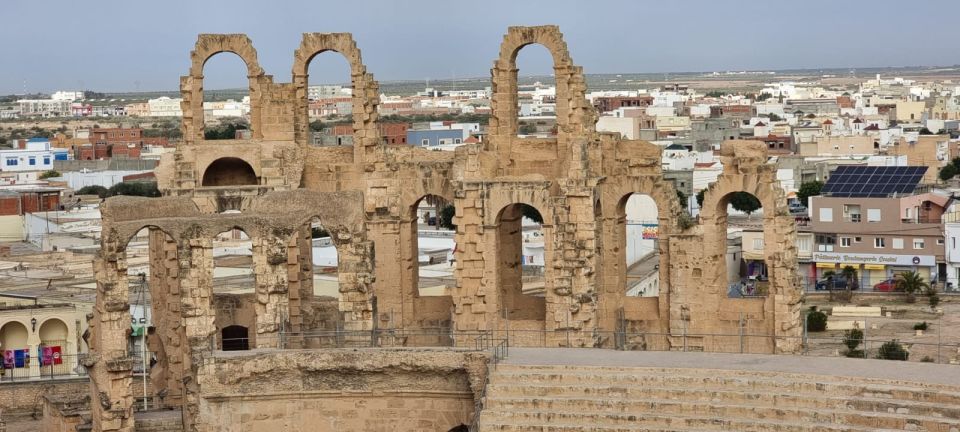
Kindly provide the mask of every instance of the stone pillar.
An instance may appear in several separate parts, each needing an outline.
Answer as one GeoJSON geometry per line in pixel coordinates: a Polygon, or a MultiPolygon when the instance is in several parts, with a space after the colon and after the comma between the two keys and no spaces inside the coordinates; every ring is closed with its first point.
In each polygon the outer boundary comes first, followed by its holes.
{"type": "Polygon", "coordinates": [[[98,289],[94,314],[89,323],[91,333],[89,354],[85,363],[91,380],[91,415],[94,432],[132,432],[134,427],[133,410],[134,401],[131,393],[132,371],[133,362],[126,351],[130,332],[129,294],[126,273],[125,253],[117,248],[116,242],[106,238],[94,263],[94,268],[98,289]]]}
{"type": "Polygon", "coordinates": [[[215,347],[216,339],[215,313],[212,306],[213,262],[212,239],[202,237],[189,239],[182,243],[178,256],[181,277],[180,292],[182,323],[185,341],[183,358],[184,362],[183,393],[183,411],[186,422],[184,431],[195,431],[199,410],[199,389],[194,378],[198,368],[202,366],[203,358],[215,347]]]}
{"type": "Polygon", "coordinates": [[[287,324],[289,307],[288,292],[288,264],[290,260],[287,239],[269,234],[265,236],[257,236],[253,238],[253,264],[255,276],[256,292],[256,348],[271,348],[282,347],[281,332],[287,324]]]}

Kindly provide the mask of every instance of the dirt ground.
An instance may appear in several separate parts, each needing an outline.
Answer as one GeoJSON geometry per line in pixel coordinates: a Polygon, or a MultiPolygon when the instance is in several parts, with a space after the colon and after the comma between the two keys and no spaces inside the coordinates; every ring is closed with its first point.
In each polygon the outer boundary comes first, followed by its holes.
{"type": "MultiPolygon", "coordinates": [[[[941,302],[937,311],[931,309],[926,296],[918,296],[916,303],[910,304],[891,296],[873,297],[866,295],[858,296],[850,303],[831,302],[824,300],[807,298],[805,308],[814,305],[829,315],[834,306],[866,306],[881,307],[884,317],[830,317],[829,320],[865,320],[865,334],[867,354],[871,358],[876,357],[876,352],[883,342],[898,339],[910,353],[909,361],[920,361],[926,357],[930,360],[941,363],[960,362],[960,297],[941,295],[941,302]],[[921,335],[917,335],[914,326],[925,321],[929,327],[921,335]]],[[[846,348],[842,343],[844,331],[835,330],[807,334],[810,353],[818,355],[843,355],[846,348]]]]}

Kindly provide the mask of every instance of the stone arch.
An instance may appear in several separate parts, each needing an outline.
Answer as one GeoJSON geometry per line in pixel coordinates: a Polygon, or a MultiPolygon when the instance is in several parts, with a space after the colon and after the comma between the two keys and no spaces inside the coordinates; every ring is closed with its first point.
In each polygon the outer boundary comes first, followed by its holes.
{"type": "Polygon", "coordinates": [[[29,348],[30,328],[27,324],[19,320],[11,320],[0,325],[0,349],[4,350],[19,349],[25,349],[29,348]]]}
{"type": "Polygon", "coordinates": [[[121,232],[117,234],[118,244],[118,251],[126,251],[126,249],[131,240],[141,231],[145,229],[153,230],[157,230],[163,233],[167,237],[172,239],[175,238],[173,234],[165,228],[152,224],[143,224],[141,225],[132,225],[128,227],[121,232]]]}
{"type": "Polygon", "coordinates": [[[203,105],[203,68],[207,61],[215,55],[226,52],[232,53],[240,57],[247,66],[249,85],[250,107],[250,125],[253,138],[262,138],[260,113],[261,81],[266,77],[258,61],[257,52],[254,48],[251,40],[245,34],[200,34],[191,55],[191,66],[189,75],[181,78],[181,84],[184,136],[187,141],[203,141],[204,118],[203,105]]]}
{"type": "Polygon", "coordinates": [[[254,186],[259,184],[259,177],[251,164],[241,158],[235,157],[221,157],[210,163],[204,170],[201,183],[203,187],[218,186],[254,186]]]}
{"type": "Polygon", "coordinates": [[[490,121],[491,135],[503,137],[515,137],[518,129],[517,112],[518,114],[517,99],[518,82],[516,58],[520,50],[531,44],[539,44],[546,48],[553,56],[556,85],[556,113],[558,129],[558,137],[582,130],[586,127],[592,130],[592,122],[586,120],[585,115],[594,115],[591,107],[587,110],[588,105],[585,98],[586,87],[581,67],[574,66],[559,26],[522,27],[518,26],[510,27],[502,42],[499,56],[491,70],[493,95],[492,100],[493,109],[490,121]]]}
{"type": "MultiPolygon", "coordinates": [[[[441,214],[443,207],[455,205],[452,196],[445,196],[438,194],[427,193],[421,196],[406,208],[408,213],[403,219],[408,219],[409,229],[409,247],[407,255],[410,259],[409,267],[410,271],[403,275],[404,279],[410,278],[410,290],[414,297],[419,297],[423,294],[420,292],[419,255],[420,246],[419,235],[419,225],[424,224],[429,225],[429,218],[435,219],[435,228],[439,231],[441,220],[441,214]],[[429,211],[424,215],[428,220],[421,221],[418,213],[420,204],[427,200],[435,200],[436,205],[435,210],[429,211]]],[[[452,269],[450,280],[446,280],[446,287],[451,288],[456,285],[452,280],[452,269]]]]}
{"type": "Polygon", "coordinates": [[[59,318],[52,317],[44,320],[38,325],[38,334],[41,344],[43,344],[49,341],[54,342],[66,342],[69,337],[69,327],[66,322],[59,318]]]}
{"type": "Polygon", "coordinates": [[[294,118],[295,126],[295,141],[301,146],[307,146],[310,137],[308,107],[308,74],[311,61],[318,55],[330,51],[342,54],[349,64],[351,71],[351,83],[353,88],[352,109],[355,148],[362,149],[367,146],[380,144],[379,131],[376,122],[378,117],[377,110],[379,103],[378,85],[363,63],[360,50],[350,33],[304,33],[300,45],[294,54],[294,63],[292,72],[295,91],[296,105],[294,118]],[[357,134],[363,130],[366,134],[357,134]]]}
{"type": "MultiPolygon", "coordinates": [[[[543,296],[535,296],[524,294],[524,281],[528,276],[524,271],[524,263],[528,259],[522,255],[524,242],[522,222],[530,208],[538,214],[542,220],[540,234],[543,235],[544,213],[532,205],[522,202],[516,202],[501,207],[495,216],[496,242],[496,283],[500,300],[499,305],[506,319],[511,320],[541,322],[545,324],[547,313],[547,287],[542,281],[543,296]]],[[[540,279],[545,280],[547,264],[551,258],[547,256],[546,245],[548,239],[544,236],[543,262],[539,266],[542,271],[540,279]]]]}
{"type": "Polygon", "coordinates": [[[221,349],[224,351],[233,351],[248,350],[250,349],[249,336],[249,330],[247,327],[239,325],[230,325],[221,329],[221,349]]]}

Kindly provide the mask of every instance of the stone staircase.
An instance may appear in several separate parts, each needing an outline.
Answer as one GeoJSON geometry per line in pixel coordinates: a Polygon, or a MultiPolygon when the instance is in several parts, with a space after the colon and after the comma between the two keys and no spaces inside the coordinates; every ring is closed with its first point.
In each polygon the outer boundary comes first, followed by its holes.
{"type": "Polygon", "coordinates": [[[791,373],[685,368],[592,366],[581,365],[549,366],[501,364],[492,372],[480,421],[480,431],[595,432],[658,431],[874,431],[895,430],[960,432],[960,387],[904,381],[791,373]]]}

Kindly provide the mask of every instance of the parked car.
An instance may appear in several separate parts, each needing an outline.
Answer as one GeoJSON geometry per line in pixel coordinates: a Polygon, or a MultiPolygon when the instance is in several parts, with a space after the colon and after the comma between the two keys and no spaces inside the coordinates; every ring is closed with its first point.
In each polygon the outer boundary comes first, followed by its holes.
{"type": "Polygon", "coordinates": [[[874,291],[883,292],[892,292],[897,290],[896,283],[896,278],[891,278],[880,282],[874,285],[873,288],[874,291]]]}
{"type": "MultiPolygon", "coordinates": [[[[816,290],[844,290],[848,288],[848,283],[847,278],[841,275],[837,275],[825,278],[816,282],[815,287],[816,290]]],[[[852,289],[856,290],[858,285],[854,285],[852,289]]]]}
{"type": "Polygon", "coordinates": [[[789,210],[790,214],[804,214],[808,211],[807,207],[802,204],[798,203],[790,203],[789,206],[789,210]]]}

